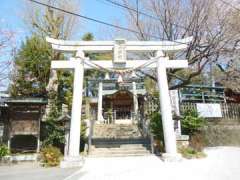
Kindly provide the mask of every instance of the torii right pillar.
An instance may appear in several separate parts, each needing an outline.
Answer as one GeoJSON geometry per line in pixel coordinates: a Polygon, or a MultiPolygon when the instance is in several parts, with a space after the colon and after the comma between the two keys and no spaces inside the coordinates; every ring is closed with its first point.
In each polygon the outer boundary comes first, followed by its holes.
{"type": "Polygon", "coordinates": [[[169,68],[182,68],[187,67],[186,61],[184,62],[180,60],[175,60],[173,64],[170,59],[169,61],[168,58],[164,57],[163,52],[159,51],[157,53],[157,57],[160,57],[157,62],[157,73],[158,85],[160,102],[160,106],[162,121],[164,138],[165,148],[166,153],[162,156],[164,161],[176,161],[181,160],[181,155],[177,153],[177,148],[176,135],[174,131],[174,124],[172,116],[172,112],[170,96],[168,84],[167,73],[166,69],[169,68]]]}

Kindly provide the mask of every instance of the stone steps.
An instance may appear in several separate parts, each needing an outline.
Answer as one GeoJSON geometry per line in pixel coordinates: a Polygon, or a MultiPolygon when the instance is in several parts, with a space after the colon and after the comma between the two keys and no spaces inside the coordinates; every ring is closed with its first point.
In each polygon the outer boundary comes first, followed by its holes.
{"type": "Polygon", "coordinates": [[[138,148],[132,149],[127,149],[115,148],[117,149],[111,148],[112,149],[108,148],[98,148],[93,151],[95,151],[94,154],[98,154],[96,153],[103,154],[101,153],[106,154],[106,153],[111,154],[133,154],[136,153],[134,154],[142,153],[140,154],[145,153],[149,153],[149,152],[146,148],[144,149],[145,148],[139,149],[138,148]]]}
{"type": "Polygon", "coordinates": [[[130,124],[96,124],[94,127],[93,134],[93,138],[113,138],[118,139],[134,138],[138,138],[142,136],[137,126],[138,125],[130,124]]]}
{"type": "Polygon", "coordinates": [[[92,145],[91,150],[89,154],[89,157],[116,157],[137,156],[141,156],[150,155],[150,144],[149,140],[143,137],[140,132],[137,126],[138,125],[130,124],[112,124],[108,125],[104,124],[99,124],[101,125],[95,125],[94,132],[95,130],[92,140],[92,145]]]}
{"type": "Polygon", "coordinates": [[[117,138],[119,139],[111,138],[96,138],[92,139],[92,145],[100,145],[104,144],[105,145],[116,145],[133,144],[149,144],[149,140],[145,138],[144,138],[140,137],[142,138],[117,138]]]}
{"type": "Polygon", "coordinates": [[[112,144],[110,145],[102,145],[101,147],[95,146],[92,149],[90,154],[90,157],[117,157],[134,156],[139,156],[150,155],[149,146],[150,145],[138,144],[128,144],[113,146],[112,144]]]}
{"type": "Polygon", "coordinates": [[[96,149],[103,148],[113,149],[113,150],[118,148],[123,150],[140,149],[144,149],[142,148],[146,149],[146,148],[148,149],[150,147],[149,144],[141,144],[141,147],[140,144],[126,144],[129,146],[125,146],[125,147],[121,145],[117,144],[104,144],[100,145],[100,144],[98,145],[94,145],[93,144],[92,149],[96,149]],[[130,146],[132,145],[137,145],[134,147],[130,146]]]}
{"type": "Polygon", "coordinates": [[[96,154],[90,154],[88,157],[92,158],[91,157],[95,158],[108,157],[128,157],[143,156],[148,156],[152,154],[149,153],[141,153],[143,154],[137,153],[139,154],[134,153],[130,154],[130,153],[125,154],[127,153],[123,154],[124,153],[116,154],[111,154],[108,153],[104,154],[98,154],[100,155],[96,154]]]}

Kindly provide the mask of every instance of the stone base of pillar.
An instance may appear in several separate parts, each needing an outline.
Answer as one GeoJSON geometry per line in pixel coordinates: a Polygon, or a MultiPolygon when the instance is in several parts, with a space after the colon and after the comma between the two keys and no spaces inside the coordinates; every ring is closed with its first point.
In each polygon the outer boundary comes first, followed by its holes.
{"type": "Polygon", "coordinates": [[[164,153],[161,155],[161,159],[165,162],[178,162],[183,160],[182,155],[178,153],[174,154],[166,153],[164,153]]]}
{"type": "Polygon", "coordinates": [[[95,124],[104,124],[104,121],[95,121],[95,124]]]}
{"type": "Polygon", "coordinates": [[[105,120],[103,117],[104,116],[102,116],[98,118],[97,121],[94,121],[99,124],[104,124],[105,120]]]}
{"type": "Polygon", "coordinates": [[[69,157],[64,157],[64,158],[60,163],[60,168],[67,168],[82,167],[83,165],[84,159],[81,157],[80,156],[76,157],[71,157],[67,156],[69,157]]]}

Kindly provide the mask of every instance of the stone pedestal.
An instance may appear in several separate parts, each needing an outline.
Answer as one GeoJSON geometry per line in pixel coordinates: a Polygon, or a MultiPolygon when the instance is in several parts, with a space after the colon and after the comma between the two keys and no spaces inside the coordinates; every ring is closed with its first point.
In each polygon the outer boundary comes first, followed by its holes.
{"type": "Polygon", "coordinates": [[[67,168],[82,167],[83,165],[84,160],[83,158],[79,156],[78,157],[74,157],[66,156],[68,157],[63,157],[65,158],[61,161],[60,166],[62,168],[67,168]]]}
{"type": "Polygon", "coordinates": [[[180,135],[182,136],[178,136],[176,137],[177,141],[177,146],[179,147],[183,147],[187,148],[189,145],[189,136],[187,135],[180,135]]]}
{"type": "Polygon", "coordinates": [[[164,162],[178,162],[183,160],[182,155],[178,153],[174,154],[170,153],[163,153],[161,156],[161,157],[164,162]]]}

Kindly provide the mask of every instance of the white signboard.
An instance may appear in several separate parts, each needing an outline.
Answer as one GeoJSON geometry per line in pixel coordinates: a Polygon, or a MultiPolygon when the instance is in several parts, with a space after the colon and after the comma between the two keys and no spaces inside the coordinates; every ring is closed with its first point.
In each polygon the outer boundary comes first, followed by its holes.
{"type": "MultiPolygon", "coordinates": [[[[179,99],[178,90],[170,90],[170,95],[172,110],[174,114],[175,112],[175,115],[180,116],[179,101],[179,99]]],[[[173,125],[177,128],[175,129],[176,135],[181,135],[181,127],[180,120],[176,121],[178,122],[174,121],[174,123],[177,123],[177,127],[176,125],[173,125]]]]}
{"type": "Polygon", "coordinates": [[[218,118],[222,117],[221,106],[220,104],[211,104],[201,103],[197,103],[197,110],[199,114],[201,117],[214,118],[218,118]]]}
{"type": "Polygon", "coordinates": [[[179,101],[178,90],[170,90],[170,95],[171,101],[172,109],[175,114],[175,115],[179,116],[180,114],[179,105],[179,101]]]}

